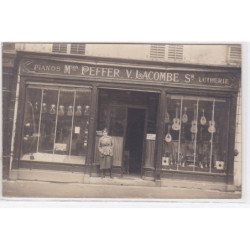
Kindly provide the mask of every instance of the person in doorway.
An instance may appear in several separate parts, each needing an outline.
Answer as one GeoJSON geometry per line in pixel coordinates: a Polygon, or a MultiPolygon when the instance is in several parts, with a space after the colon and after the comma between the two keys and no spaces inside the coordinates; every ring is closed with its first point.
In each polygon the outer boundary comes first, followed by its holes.
{"type": "Polygon", "coordinates": [[[101,177],[103,178],[105,177],[107,172],[109,172],[110,178],[112,178],[112,170],[113,152],[113,142],[112,137],[109,136],[107,128],[104,128],[102,137],[99,139],[98,150],[99,148],[100,161],[100,165],[101,177]]]}

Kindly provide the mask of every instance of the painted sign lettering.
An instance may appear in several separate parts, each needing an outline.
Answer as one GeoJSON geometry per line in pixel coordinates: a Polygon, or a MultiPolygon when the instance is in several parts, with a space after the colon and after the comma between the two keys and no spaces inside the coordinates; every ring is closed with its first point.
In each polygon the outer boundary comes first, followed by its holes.
{"type": "Polygon", "coordinates": [[[55,75],[62,75],[73,76],[98,80],[111,79],[115,79],[118,81],[128,80],[134,82],[152,83],[159,84],[165,84],[169,83],[176,84],[184,84],[208,86],[216,86],[234,88],[238,86],[239,79],[236,76],[229,72],[225,72],[189,71],[184,69],[182,70],[169,70],[150,68],[145,69],[126,66],[95,65],[86,63],[72,63],[54,62],[39,60],[35,61],[31,60],[23,60],[21,64],[21,73],[55,75]]]}

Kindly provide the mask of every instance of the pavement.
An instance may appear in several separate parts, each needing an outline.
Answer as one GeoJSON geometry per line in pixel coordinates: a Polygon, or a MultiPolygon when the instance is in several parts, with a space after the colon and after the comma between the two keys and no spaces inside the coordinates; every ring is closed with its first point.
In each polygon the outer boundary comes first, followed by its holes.
{"type": "Polygon", "coordinates": [[[164,186],[137,186],[117,185],[97,184],[75,183],[69,183],[53,182],[41,181],[19,180],[3,180],[3,197],[9,197],[42,198],[108,198],[131,199],[237,199],[241,198],[241,192],[233,191],[210,190],[206,190],[198,188],[162,187],[164,186]]]}

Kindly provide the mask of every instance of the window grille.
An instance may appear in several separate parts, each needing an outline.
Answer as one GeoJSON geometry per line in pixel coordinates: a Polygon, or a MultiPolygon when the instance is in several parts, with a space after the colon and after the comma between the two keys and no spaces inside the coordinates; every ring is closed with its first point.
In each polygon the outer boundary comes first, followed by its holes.
{"type": "Polygon", "coordinates": [[[229,63],[240,63],[241,61],[241,45],[230,45],[229,48],[229,63]]]}
{"type": "Polygon", "coordinates": [[[168,48],[168,58],[169,60],[178,61],[182,61],[183,59],[183,45],[169,45],[168,48]]]}
{"type": "Polygon", "coordinates": [[[67,44],[65,43],[54,43],[52,48],[52,52],[59,53],[67,53],[67,44]]]}
{"type": "Polygon", "coordinates": [[[71,48],[70,53],[73,54],[83,54],[84,56],[85,52],[85,44],[79,43],[73,43],[75,44],[71,44],[71,48]]]}
{"type": "Polygon", "coordinates": [[[150,58],[155,59],[164,59],[165,57],[165,45],[153,44],[155,45],[151,45],[150,50],[150,58]]]}

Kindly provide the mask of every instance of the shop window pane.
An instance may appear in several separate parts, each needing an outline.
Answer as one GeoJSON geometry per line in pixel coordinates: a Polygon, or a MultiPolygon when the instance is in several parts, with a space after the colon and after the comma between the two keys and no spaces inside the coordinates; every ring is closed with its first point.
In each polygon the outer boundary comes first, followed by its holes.
{"type": "Polygon", "coordinates": [[[56,130],[57,115],[58,101],[58,94],[59,94],[58,90],[56,90],[44,89],[43,94],[43,98],[41,112],[40,133],[40,135],[38,149],[39,152],[50,153],[50,154],[54,153],[55,134],[56,130]]]}
{"type": "Polygon", "coordinates": [[[38,133],[39,129],[40,111],[41,104],[42,90],[33,88],[27,88],[26,97],[25,110],[24,115],[24,119],[22,145],[22,152],[26,157],[28,159],[33,159],[33,154],[37,151],[38,133]]]}
{"type": "Polygon", "coordinates": [[[211,134],[209,128],[210,121],[212,121],[213,111],[213,100],[211,99],[207,101],[205,100],[200,100],[199,103],[199,113],[197,123],[198,124],[197,129],[197,158],[198,168],[196,168],[196,171],[210,172],[210,167],[211,145],[211,134]]]}
{"type": "Polygon", "coordinates": [[[90,108],[91,90],[81,91],[76,89],[58,88],[45,88],[33,87],[27,89],[25,109],[23,136],[22,155],[21,160],[31,160],[49,162],[56,162],[78,164],[85,164],[87,149],[88,131],[90,108]]]}
{"type": "Polygon", "coordinates": [[[73,130],[72,137],[71,151],[71,155],[80,156],[84,156],[85,158],[87,154],[88,132],[89,125],[90,105],[90,101],[91,91],[87,90],[83,92],[77,91],[75,94],[74,116],[73,130]]]}
{"type": "Polygon", "coordinates": [[[212,153],[211,162],[211,172],[219,173],[224,172],[227,165],[227,152],[226,148],[228,144],[228,133],[227,124],[228,126],[227,117],[228,115],[226,111],[227,111],[227,103],[225,102],[216,102],[215,100],[214,107],[214,126],[210,124],[210,131],[214,131],[215,132],[211,134],[211,139],[212,143],[211,148],[212,153]]]}
{"type": "Polygon", "coordinates": [[[58,114],[56,125],[56,137],[54,147],[54,153],[57,154],[69,155],[71,143],[72,130],[72,126],[74,109],[74,92],[61,90],[59,95],[59,99],[58,114]]]}
{"type": "Polygon", "coordinates": [[[217,172],[221,173],[225,172],[226,163],[227,127],[227,104],[225,100],[218,100],[211,98],[180,96],[168,96],[166,100],[165,129],[165,135],[163,148],[162,167],[169,170],[184,171],[209,172],[217,172]]]}

